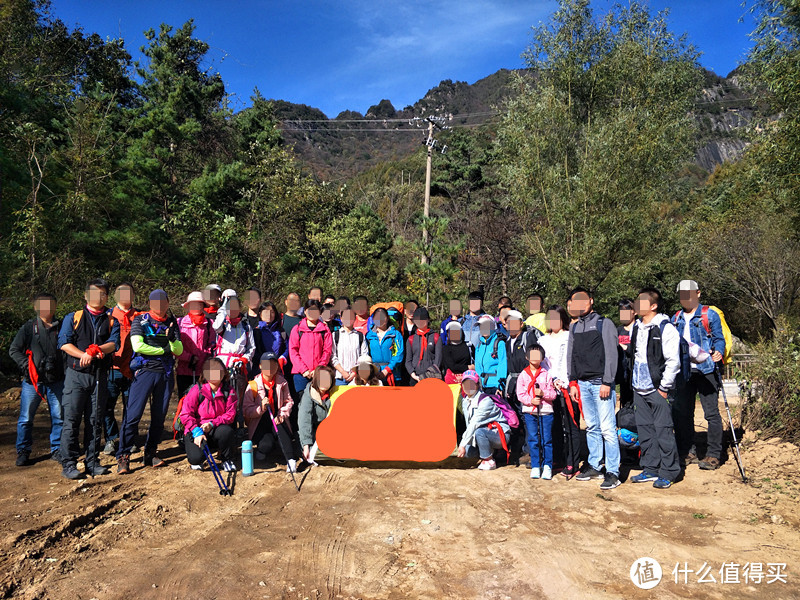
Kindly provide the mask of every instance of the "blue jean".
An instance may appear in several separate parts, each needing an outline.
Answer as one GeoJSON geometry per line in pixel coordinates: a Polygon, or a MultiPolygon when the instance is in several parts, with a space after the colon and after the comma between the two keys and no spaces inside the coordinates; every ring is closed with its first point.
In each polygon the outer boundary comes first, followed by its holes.
{"type": "Polygon", "coordinates": [[[527,433],[526,439],[528,444],[532,468],[538,468],[544,465],[552,467],[553,460],[552,430],[554,417],[552,413],[537,416],[536,414],[524,413],[525,422],[527,433]],[[543,456],[540,458],[539,445],[539,432],[540,428],[542,433],[543,456]]]}
{"type": "Polygon", "coordinates": [[[108,383],[107,381],[108,395],[104,419],[104,432],[106,441],[116,441],[119,437],[119,428],[115,416],[115,408],[118,397],[122,396],[123,409],[127,405],[130,388],[130,380],[125,377],[119,369],[110,369],[108,373],[108,383]]]}
{"type": "Polygon", "coordinates": [[[593,468],[599,471],[603,458],[603,453],[605,449],[605,467],[607,473],[612,473],[618,476],[620,467],[620,456],[619,441],[617,436],[615,411],[616,405],[616,394],[613,387],[607,399],[600,399],[600,384],[593,384],[587,381],[578,381],[584,418],[587,424],[586,431],[587,444],[589,451],[588,463],[593,468]]]}
{"type": "MultiPolygon", "coordinates": [[[[30,453],[32,448],[32,430],[34,417],[41,402],[41,398],[32,384],[23,381],[20,403],[20,415],[18,420],[16,446],[17,453],[30,453]]],[[[47,400],[50,413],[51,424],[50,437],[50,445],[51,453],[59,449],[63,423],[61,401],[63,389],[63,381],[47,385],[40,384],[39,389],[47,400]]]]}
{"type": "Polygon", "coordinates": [[[136,372],[131,383],[129,399],[123,413],[123,423],[121,429],[117,458],[130,453],[138,431],[138,426],[145,409],[148,399],[152,398],[150,402],[150,424],[144,450],[147,455],[155,454],[163,433],[165,417],[168,411],[169,401],[174,385],[174,376],[162,372],[150,371],[142,369],[136,372]]]}
{"type": "Polygon", "coordinates": [[[476,446],[466,445],[466,455],[471,458],[478,457],[484,460],[492,458],[494,450],[504,448],[497,430],[488,430],[488,427],[479,427],[474,435],[476,446]]]}

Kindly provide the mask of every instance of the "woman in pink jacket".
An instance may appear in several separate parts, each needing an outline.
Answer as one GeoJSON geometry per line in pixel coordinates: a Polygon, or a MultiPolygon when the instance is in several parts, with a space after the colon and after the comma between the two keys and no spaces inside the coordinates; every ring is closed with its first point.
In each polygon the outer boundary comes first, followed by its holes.
{"type": "Polygon", "coordinates": [[[204,362],[213,355],[217,337],[205,310],[206,305],[201,292],[196,291],[189,294],[187,300],[182,306],[187,310],[187,314],[178,321],[183,347],[183,352],[177,359],[177,387],[178,397],[183,397],[186,392],[201,374],[204,362]]]}
{"type": "Polygon", "coordinates": [[[308,384],[315,369],[320,366],[328,366],[332,360],[333,346],[332,335],[329,328],[320,318],[322,307],[318,300],[309,299],[304,305],[304,318],[292,329],[289,341],[289,353],[296,395],[301,396],[308,384]]]}
{"type": "Polygon", "coordinates": [[[198,385],[192,387],[183,401],[180,417],[184,432],[184,443],[187,459],[193,469],[201,470],[204,459],[203,445],[207,444],[212,448],[217,448],[225,471],[235,471],[236,467],[233,462],[233,456],[235,437],[232,425],[236,416],[237,396],[230,383],[228,372],[223,361],[217,358],[210,358],[204,366],[198,385]]]}
{"type": "Polygon", "coordinates": [[[545,350],[538,344],[533,344],[528,348],[527,355],[529,364],[518,377],[516,389],[517,397],[521,404],[527,432],[527,437],[532,467],[530,477],[534,479],[552,479],[553,453],[552,437],[553,415],[553,403],[557,394],[549,373],[542,365],[545,358],[545,350]]]}
{"type": "Polygon", "coordinates": [[[278,443],[287,461],[287,471],[295,472],[296,463],[291,441],[292,430],[289,421],[293,405],[288,383],[280,372],[279,356],[269,350],[263,353],[260,359],[260,373],[248,385],[244,394],[243,411],[249,437],[257,447],[255,457],[262,462],[278,443]]]}

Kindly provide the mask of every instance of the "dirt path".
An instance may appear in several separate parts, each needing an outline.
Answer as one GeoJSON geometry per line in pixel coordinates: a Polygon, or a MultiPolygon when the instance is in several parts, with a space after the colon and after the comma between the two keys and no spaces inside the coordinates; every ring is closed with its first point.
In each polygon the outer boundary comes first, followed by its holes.
{"type": "MultiPolygon", "coordinates": [[[[797,475],[797,448],[774,441],[750,441],[745,457],[753,483],[742,485],[732,459],[715,473],[690,468],[685,479],[668,491],[628,483],[602,494],[597,482],[531,481],[525,466],[482,473],[453,458],[438,469],[373,468],[326,465],[309,470],[299,494],[281,468],[261,471],[251,478],[238,477],[233,498],[219,497],[211,473],[192,472],[171,440],[161,445],[170,466],[159,470],[139,468],[127,478],[113,475],[75,483],[63,479],[56,464],[46,460],[24,469],[14,467],[15,397],[6,393],[0,402],[0,597],[41,598],[284,598],[288,599],[377,598],[634,598],[758,598],[762,600],[800,598],[800,482],[797,475]],[[663,569],[663,581],[652,592],[636,588],[628,575],[633,562],[644,555],[658,560],[663,569]],[[688,573],[688,584],[674,582],[673,569],[677,562],[696,572],[706,562],[718,583],[697,583],[696,573],[688,573]],[[761,583],[744,582],[744,563],[761,564],[765,576],[761,583]],[[722,563],[738,563],[739,583],[719,583],[722,563]],[[768,563],[785,563],[786,582],[767,583],[768,563]]],[[[34,456],[44,450],[46,416],[35,430],[34,456]]]]}

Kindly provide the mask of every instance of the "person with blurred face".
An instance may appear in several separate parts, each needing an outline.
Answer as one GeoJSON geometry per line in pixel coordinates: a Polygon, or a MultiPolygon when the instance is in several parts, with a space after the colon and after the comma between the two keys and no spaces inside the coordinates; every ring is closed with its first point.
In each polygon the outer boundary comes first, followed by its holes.
{"type": "Polygon", "coordinates": [[[294,292],[290,292],[287,296],[284,302],[286,310],[282,318],[282,322],[284,330],[288,339],[290,337],[292,329],[300,322],[301,318],[299,314],[300,306],[300,295],[294,292]]]}
{"type": "Polygon", "coordinates": [[[408,340],[405,347],[405,368],[410,378],[409,384],[413,386],[420,381],[431,367],[441,368],[442,341],[438,333],[430,331],[430,318],[428,310],[424,307],[418,307],[413,315],[414,319],[415,332],[408,340]]]}
{"type": "Polygon", "coordinates": [[[318,426],[328,415],[331,405],[330,397],[335,385],[335,374],[333,368],[329,366],[317,366],[311,374],[310,384],[304,389],[298,411],[298,432],[304,460],[309,463],[313,461],[311,449],[315,442],[315,437],[318,426]]]}
{"type": "Polygon", "coordinates": [[[628,361],[627,349],[630,342],[630,335],[635,322],[634,302],[628,299],[623,299],[618,302],[620,324],[617,328],[618,340],[619,346],[622,351],[621,357],[623,378],[620,382],[620,406],[626,406],[633,401],[633,391],[630,384],[630,380],[628,376],[630,371],[628,361]]]}
{"type": "Polygon", "coordinates": [[[108,469],[101,464],[99,458],[102,435],[102,424],[108,392],[107,379],[113,355],[120,347],[120,324],[106,307],[109,289],[107,282],[101,279],[94,279],[87,284],[85,295],[86,304],[83,309],[67,315],[62,322],[57,345],[65,353],[66,369],[62,399],[63,423],[59,453],[62,459],[62,475],[69,479],[77,479],[83,476],[77,469],[79,453],[79,432],[81,423],[86,422],[90,432],[84,437],[89,439],[86,449],[85,465],[87,474],[95,476],[108,474],[108,469]]]}
{"type": "Polygon", "coordinates": [[[204,446],[208,446],[210,450],[217,450],[222,461],[222,469],[229,472],[237,470],[233,461],[235,449],[235,432],[233,426],[236,414],[237,398],[229,380],[229,375],[223,362],[217,358],[211,358],[204,364],[198,386],[191,387],[182,404],[180,418],[184,428],[183,443],[188,462],[193,470],[201,470],[205,459],[204,446]]]}
{"type": "Polygon", "coordinates": [[[443,347],[448,344],[448,333],[447,326],[452,322],[458,322],[460,326],[463,322],[462,313],[462,304],[460,300],[456,299],[451,299],[448,304],[449,312],[447,317],[441,322],[440,331],[440,336],[442,340],[443,347]]]}
{"type": "Polygon", "coordinates": [[[698,462],[702,470],[713,470],[719,467],[722,450],[723,425],[719,407],[719,384],[716,371],[724,356],[726,344],[720,318],[716,311],[703,306],[700,300],[701,291],[695,280],[682,280],[677,287],[682,308],[671,320],[686,343],[683,347],[698,346],[709,357],[699,363],[692,359],[687,351],[681,353],[682,368],[672,409],[679,455],[685,466],[699,461],[695,442],[694,413],[698,394],[708,424],[707,447],[704,458],[698,462]]]}
{"type": "MultiPolygon", "coordinates": [[[[256,347],[255,356],[260,356],[266,353],[273,353],[277,358],[281,372],[288,362],[288,337],[285,332],[276,306],[268,300],[259,306],[259,321],[254,332],[256,347]]],[[[259,365],[255,365],[255,377],[261,372],[259,365]]]]}
{"type": "Polygon", "coordinates": [[[323,305],[321,317],[322,321],[326,324],[332,334],[337,331],[341,327],[341,323],[339,319],[339,313],[337,312],[333,303],[327,303],[323,305]]]}
{"type": "Polygon", "coordinates": [[[518,310],[509,310],[505,316],[505,323],[507,327],[508,336],[505,341],[507,361],[508,361],[506,386],[505,390],[507,398],[515,408],[519,407],[516,395],[516,381],[519,375],[528,365],[527,350],[533,345],[537,343],[540,336],[538,329],[534,328],[528,328],[523,321],[523,316],[518,310]]]}
{"type": "Polygon", "coordinates": [[[201,292],[196,291],[190,293],[182,306],[187,313],[178,322],[183,349],[183,353],[178,357],[176,382],[177,386],[178,397],[183,397],[202,374],[203,365],[214,353],[217,335],[213,328],[213,323],[207,316],[205,309],[206,305],[201,292]]]}
{"type": "Polygon", "coordinates": [[[292,331],[289,341],[289,355],[291,363],[295,390],[298,395],[303,393],[317,367],[330,365],[333,353],[333,341],[331,332],[321,318],[322,312],[322,306],[318,300],[309,299],[304,306],[304,318],[292,331]]]}
{"type": "Polygon", "coordinates": [[[36,315],[22,326],[13,339],[8,353],[18,367],[22,377],[22,389],[20,399],[20,412],[17,424],[16,449],[17,453],[16,466],[20,467],[28,465],[33,443],[33,423],[36,412],[42,401],[48,406],[50,415],[50,458],[58,462],[60,458],[59,449],[61,441],[62,424],[61,406],[64,378],[64,367],[61,354],[58,350],[58,338],[61,322],[55,318],[56,306],[56,297],[48,293],[41,293],[34,298],[33,305],[36,315]]]}
{"type": "Polygon", "coordinates": [[[528,364],[516,382],[516,396],[519,400],[526,427],[528,447],[531,460],[530,479],[552,480],[553,454],[552,433],[554,416],[553,403],[558,395],[547,368],[543,364],[546,357],[544,349],[538,344],[534,343],[527,351],[528,364]],[[540,456],[540,446],[543,452],[540,456]]]}
{"type": "Polygon", "coordinates": [[[353,309],[347,307],[341,314],[341,327],[333,333],[333,355],[332,360],[333,366],[337,373],[336,384],[341,385],[353,384],[356,377],[355,368],[362,356],[369,356],[366,336],[353,328],[356,315],[353,309]]]}
{"type": "Polygon", "coordinates": [[[508,364],[505,340],[500,337],[495,327],[495,319],[487,314],[483,314],[478,321],[480,337],[474,352],[475,358],[475,369],[481,377],[481,386],[486,394],[494,394],[503,389],[507,378],[508,364]]]}
{"type": "Polygon", "coordinates": [[[206,304],[205,311],[208,317],[213,322],[216,318],[218,309],[222,299],[222,288],[217,284],[208,284],[203,291],[203,297],[206,304]]]}
{"type": "Polygon", "coordinates": [[[496,469],[496,463],[493,457],[495,450],[505,450],[510,437],[510,428],[498,406],[481,391],[479,374],[473,370],[468,370],[462,376],[460,400],[465,421],[466,428],[459,443],[457,454],[458,458],[469,457],[479,457],[481,461],[478,470],[491,470],[496,469]]]}
{"type": "Polygon", "coordinates": [[[114,353],[112,367],[108,375],[108,396],[103,426],[106,442],[103,453],[112,456],[116,454],[119,432],[119,427],[115,417],[115,411],[117,400],[122,397],[123,413],[127,405],[131,381],[133,376],[129,366],[133,353],[129,336],[133,319],[139,312],[133,307],[135,294],[133,285],[128,282],[118,284],[114,293],[116,304],[112,311],[112,316],[120,325],[120,348],[114,353]]]}
{"type": "Polygon", "coordinates": [[[287,462],[287,472],[294,472],[296,468],[296,460],[292,444],[292,431],[290,419],[294,403],[289,392],[289,386],[282,374],[278,356],[269,350],[260,355],[260,373],[249,383],[245,393],[243,408],[247,425],[248,437],[258,447],[254,458],[264,462],[273,449],[280,447],[287,462]]]}
{"type": "Polygon", "coordinates": [[[247,306],[246,316],[249,322],[251,330],[255,331],[259,324],[260,318],[260,309],[262,302],[262,295],[260,290],[254,287],[252,287],[245,291],[244,297],[246,308],[247,306]]]}
{"type": "Polygon", "coordinates": [[[526,300],[526,308],[529,315],[525,322],[526,326],[530,327],[534,327],[544,334],[546,329],[546,315],[543,311],[543,299],[541,295],[537,293],[535,293],[528,296],[526,300]]]}
{"type": "Polygon", "coordinates": [[[616,328],[611,320],[600,316],[593,309],[593,299],[588,290],[579,287],[574,289],[569,296],[571,314],[579,320],[570,328],[567,351],[567,359],[571,399],[576,402],[580,398],[584,418],[587,424],[586,434],[589,451],[588,463],[576,478],[579,482],[602,478],[601,490],[613,489],[619,485],[620,452],[615,419],[616,400],[615,383],[618,358],[618,341],[616,328]],[[601,469],[605,454],[605,476],[601,469]]]}
{"type": "Polygon", "coordinates": [[[134,374],[127,409],[124,413],[117,458],[119,475],[130,473],[130,459],[131,451],[148,399],[150,399],[150,424],[144,450],[144,466],[161,467],[166,464],[156,453],[163,431],[164,423],[175,381],[175,358],[183,354],[183,345],[179,327],[175,317],[169,314],[169,299],[164,289],[155,289],[149,296],[149,311],[135,317],[131,327],[130,337],[134,355],[130,366],[134,374]]]}
{"type": "Polygon", "coordinates": [[[402,334],[405,342],[407,342],[410,337],[416,333],[416,326],[414,322],[414,314],[419,306],[418,301],[411,299],[404,302],[404,317],[402,323],[402,334]]]}
{"type": "Polygon", "coordinates": [[[369,354],[360,355],[357,365],[350,370],[354,375],[353,379],[349,385],[364,386],[383,386],[379,373],[379,368],[373,363],[369,354]]]}
{"type": "Polygon", "coordinates": [[[468,306],[469,312],[463,319],[462,326],[465,342],[474,349],[479,345],[481,335],[478,321],[484,313],[482,306],[483,298],[482,292],[474,291],[468,295],[468,306]]]}
{"type": "Polygon", "coordinates": [[[366,336],[369,352],[373,362],[381,369],[381,377],[385,385],[396,385],[401,376],[402,365],[405,355],[405,345],[402,334],[391,323],[386,308],[379,307],[372,313],[372,327],[366,336]]]}
{"type": "Polygon", "coordinates": [[[448,343],[442,345],[442,360],[441,369],[444,375],[444,381],[448,384],[460,384],[462,374],[468,370],[473,361],[471,354],[470,348],[464,340],[462,328],[461,324],[456,321],[452,321],[447,325],[448,343]]]}
{"type": "Polygon", "coordinates": [[[366,336],[369,329],[369,306],[367,296],[356,296],[353,303],[353,307],[355,314],[353,328],[366,336]]]}

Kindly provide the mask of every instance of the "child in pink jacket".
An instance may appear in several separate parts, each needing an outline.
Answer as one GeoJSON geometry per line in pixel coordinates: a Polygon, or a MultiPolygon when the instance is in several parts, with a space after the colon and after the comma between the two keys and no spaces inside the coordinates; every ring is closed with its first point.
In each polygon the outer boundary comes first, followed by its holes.
{"type": "Polygon", "coordinates": [[[547,370],[541,365],[545,357],[545,350],[538,344],[533,344],[528,348],[527,355],[529,364],[518,377],[516,389],[517,398],[521,402],[531,460],[531,479],[552,479],[553,453],[552,436],[553,414],[553,403],[557,394],[551,378],[547,370]]]}

